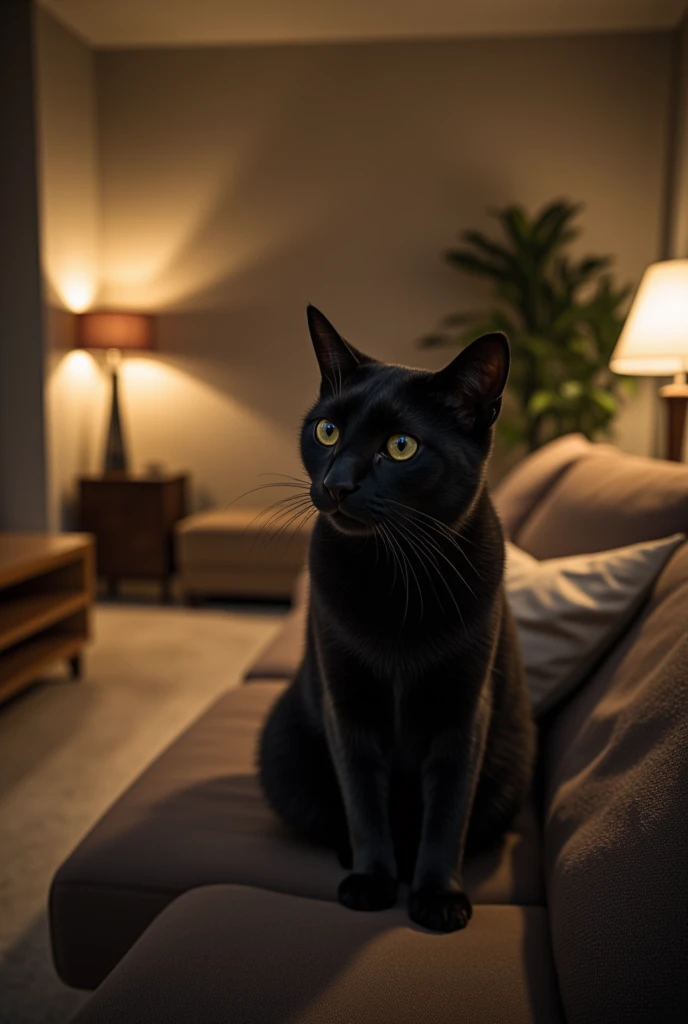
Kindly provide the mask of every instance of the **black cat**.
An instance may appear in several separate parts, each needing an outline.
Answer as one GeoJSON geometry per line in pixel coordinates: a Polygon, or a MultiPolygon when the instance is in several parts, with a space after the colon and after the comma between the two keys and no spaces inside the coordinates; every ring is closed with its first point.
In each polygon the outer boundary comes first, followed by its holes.
{"type": "Polygon", "coordinates": [[[273,810],[299,834],[337,849],[342,865],[354,869],[339,885],[338,900],[354,910],[376,910],[394,905],[399,879],[410,882],[409,916],[432,930],[451,931],[466,926],[472,910],[461,881],[464,851],[475,852],[497,841],[511,822],[529,787],[534,749],[534,733],[518,644],[503,588],[504,538],[485,484],[485,467],[509,369],[509,347],[505,336],[491,333],[476,340],[439,373],[383,364],[352,348],[317,309],[308,307],[308,324],[322,376],[321,395],[303,423],[301,447],[317,517],[310,548],[310,599],[306,655],[295,677],[275,704],[261,734],[258,758],[262,787],[273,810]]]}

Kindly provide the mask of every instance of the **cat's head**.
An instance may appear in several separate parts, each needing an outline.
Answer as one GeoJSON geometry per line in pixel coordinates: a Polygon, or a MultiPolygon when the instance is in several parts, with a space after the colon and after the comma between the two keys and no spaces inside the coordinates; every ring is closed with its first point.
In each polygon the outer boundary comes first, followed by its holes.
{"type": "Polygon", "coordinates": [[[492,445],[493,425],[499,412],[509,369],[509,346],[505,335],[496,332],[477,339],[438,373],[382,363],[361,353],[342,338],[321,312],[308,306],[308,325],[322,377],[319,399],[303,420],[301,447],[303,463],[311,479],[312,502],[341,533],[369,534],[375,523],[397,521],[416,515],[430,516],[446,524],[455,523],[468,511],[483,482],[485,464],[492,445]]]}

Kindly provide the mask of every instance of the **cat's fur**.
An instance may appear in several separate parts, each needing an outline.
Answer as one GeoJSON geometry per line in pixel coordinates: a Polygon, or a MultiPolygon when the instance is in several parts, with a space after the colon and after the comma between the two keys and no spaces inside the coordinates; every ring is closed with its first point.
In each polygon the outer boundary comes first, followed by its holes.
{"type": "Polygon", "coordinates": [[[528,790],[534,751],[534,735],[519,648],[503,587],[504,541],[485,483],[485,467],[509,366],[509,346],[503,334],[485,335],[437,373],[376,362],[346,343],[321,313],[309,306],[309,327],[322,375],[321,395],[302,425],[302,459],[311,480],[310,497],[319,510],[310,545],[310,599],[306,653],[299,670],[272,709],[261,735],[258,757],[262,787],[273,810],[299,834],[337,849],[342,865],[354,867],[337,889],[340,902],[356,910],[382,909],[396,902],[398,879],[410,881],[409,912],[411,919],[435,931],[464,928],[472,912],[461,881],[464,851],[474,852],[500,840],[528,790]],[[384,449],[388,437],[405,431],[419,441],[418,451],[409,461],[395,462],[384,449]],[[339,428],[337,445],[326,447],[316,438],[315,427],[322,418],[339,428]]]}

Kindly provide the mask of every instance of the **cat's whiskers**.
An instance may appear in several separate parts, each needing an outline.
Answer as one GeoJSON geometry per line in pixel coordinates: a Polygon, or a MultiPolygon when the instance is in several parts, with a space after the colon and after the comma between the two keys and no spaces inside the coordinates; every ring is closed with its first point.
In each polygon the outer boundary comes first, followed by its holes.
{"type": "Polygon", "coordinates": [[[393,499],[388,499],[389,502],[403,509],[414,518],[422,517],[430,522],[423,522],[423,520],[419,520],[419,527],[421,523],[427,528],[432,529],[456,548],[464,559],[470,568],[475,572],[478,577],[482,579],[480,574],[459,543],[459,538],[468,543],[472,543],[466,537],[430,515],[415,509],[402,503],[394,501],[393,499]]]}
{"type": "MultiPolygon", "coordinates": [[[[275,534],[275,539],[280,536],[284,535],[291,525],[293,523],[303,516],[308,512],[308,508],[300,508],[279,528],[275,534]]],[[[294,531],[292,531],[284,550],[286,551],[288,548],[294,535],[294,531]]],[[[299,525],[302,526],[303,522],[299,525]]]]}
{"type": "Polygon", "coordinates": [[[394,568],[394,575],[390,591],[390,595],[397,584],[398,562],[392,547],[390,543],[388,534],[384,529],[382,523],[378,523],[377,527],[380,537],[383,542],[386,552],[394,568]]]}
{"type": "Polygon", "coordinates": [[[435,527],[447,535],[448,539],[456,540],[459,539],[463,540],[467,543],[473,545],[474,542],[469,539],[462,533],[426,512],[419,510],[400,502],[395,501],[391,498],[386,500],[405,509],[417,516],[430,521],[435,527]]]}
{"type": "Polygon", "coordinates": [[[289,495],[279,499],[269,505],[260,511],[250,520],[245,529],[245,533],[259,518],[274,508],[294,502],[301,502],[310,503],[310,497],[298,494],[296,495],[289,495]]]}
{"type": "Polygon", "coordinates": [[[297,477],[289,474],[279,473],[261,473],[257,475],[261,477],[266,476],[275,476],[283,478],[285,480],[293,481],[301,486],[310,487],[310,480],[304,477],[297,477]]]}
{"type": "Polygon", "coordinates": [[[380,522],[379,525],[389,542],[391,551],[395,560],[395,573],[393,586],[396,585],[396,563],[398,562],[401,575],[405,588],[405,602],[404,615],[402,621],[402,627],[405,623],[408,612],[409,596],[409,585],[408,574],[405,568],[404,562],[406,557],[398,542],[389,529],[387,524],[380,522]]]}
{"type": "Polygon", "coordinates": [[[259,539],[266,540],[266,546],[283,532],[281,528],[275,533],[268,534],[267,537],[263,536],[265,530],[272,525],[277,523],[284,517],[291,517],[290,522],[312,510],[316,511],[313,506],[309,496],[301,495],[290,495],[276,501],[260,512],[251,521],[251,525],[273,509],[278,508],[261,526],[254,541],[254,548],[259,539]]]}
{"type": "MultiPolygon", "coordinates": [[[[459,578],[464,585],[475,598],[476,595],[468,583],[465,578],[454,564],[441,549],[439,545],[423,528],[421,524],[407,516],[405,516],[408,522],[412,524],[417,531],[423,534],[426,546],[430,546],[449,566],[459,578]]],[[[400,513],[403,517],[405,513],[400,513]]]]}
{"type": "MultiPolygon", "coordinates": [[[[437,575],[443,584],[447,592],[455,607],[464,628],[466,628],[463,616],[455,595],[451,588],[440,567],[436,561],[431,550],[422,547],[420,554],[415,547],[415,552],[421,564],[427,569],[426,563],[422,555],[429,559],[437,575]]],[[[423,545],[423,541],[420,537],[416,536],[412,539],[418,544],[423,545]]],[[[407,535],[406,539],[411,542],[412,538],[407,526],[406,527],[407,535]]],[[[433,589],[439,601],[439,596],[433,585],[433,589]]],[[[403,524],[397,522],[397,526],[401,528],[403,524]]]]}
{"type": "Polygon", "coordinates": [[[270,484],[263,484],[248,490],[242,493],[233,499],[228,504],[223,507],[225,511],[242,498],[257,491],[277,487],[290,487],[294,489],[309,490],[310,484],[301,481],[295,482],[287,482],[280,481],[270,484]]]}
{"type": "Polygon", "coordinates": [[[379,523],[372,523],[375,539],[379,538],[383,546],[384,553],[394,566],[394,578],[392,582],[388,596],[391,596],[396,583],[397,571],[396,562],[393,560],[390,547],[387,539],[385,535],[382,531],[379,523]]]}
{"type": "Polygon", "coordinates": [[[273,526],[277,525],[287,517],[286,521],[276,531],[272,532],[264,533],[254,541],[254,545],[261,539],[263,542],[263,548],[266,548],[279,537],[283,535],[286,529],[300,518],[303,520],[297,529],[291,531],[285,549],[286,550],[297,532],[316,510],[305,507],[299,509],[295,512],[288,510],[277,513],[270,519],[273,526]]]}
{"type": "Polygon", "coordinates": [[[436,572],[439,572],[439,568],[431,552],[425,552],[419,546],[419,538],[414,538],[402,523],[389,521],[389,526],[393,525],[399,531],[405,542],[409,544],[426,574],[431,587],[438,601],[441,601],[433,582],[432,575],[426,563],[427,558],[431,561],[432,565],[436,572]]]}
{"type": "MultiPolygon", "coordinates": [[[[418,593],[420,604],[420,619],[423,619],[424,610],[424,606],[422,590],[419,580],[411,561],[404,553],[408,566],[414,578],[418,593]]],[[[387,524],[391,529],[397,530],[401,539],[411,543],[411,539],[403,530],[400,525],[390,520],[387,524]]]]}

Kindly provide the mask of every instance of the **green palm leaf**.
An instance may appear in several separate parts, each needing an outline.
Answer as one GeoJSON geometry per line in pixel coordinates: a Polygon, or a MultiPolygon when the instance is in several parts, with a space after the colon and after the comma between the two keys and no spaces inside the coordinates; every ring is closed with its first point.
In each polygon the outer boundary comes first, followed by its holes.
{"type": "Polygon", "coordinates": [[[463,245],[445,251],[445,260],[463,274],[487,279],[493,288],[494,304],[489,310],[454,313],[444,318],[439,329],[420,339],[423,346],[463,346],[479,334],[497,330],[505,330],[511,342],[512,358],[510,411],[497,422],[504,443],[524,443],[532,449],[563,432],[579,430],[591,438],[607,430],[632,382],[609,372],[608,361],[622,327],[631,286],[617,287],[609,272],[613,257],[592,255],[573,260],[567,248],[581,233],[577,221],[583,206],[561,198],[547,204],[532,216],[518,203],[488,211],[498,222],[504,238],[496,239],[478,230],[462,230],[459,235],[463,245]]]}

